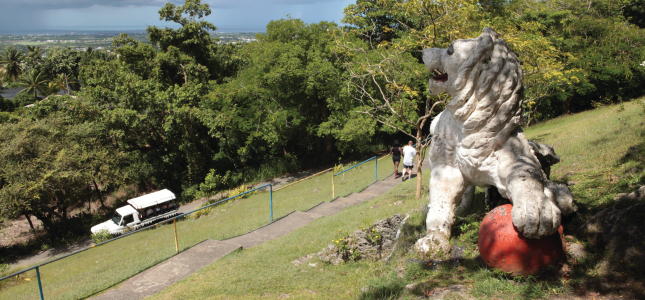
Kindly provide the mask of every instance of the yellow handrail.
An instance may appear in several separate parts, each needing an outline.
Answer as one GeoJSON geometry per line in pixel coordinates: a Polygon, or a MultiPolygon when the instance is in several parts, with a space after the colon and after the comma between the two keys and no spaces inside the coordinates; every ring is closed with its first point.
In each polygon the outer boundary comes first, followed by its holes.
{"type": "Polygon", "coordinates": [[[327,172],[331,170],[333,170],[333,168],[330,168],[315,174],[307,177],[303,179],[297,181],[281,187],[275,190],[274,192],[276,192],[282,189],[287,187],[305,180],[319,175],[323,173],[327,172]]]}

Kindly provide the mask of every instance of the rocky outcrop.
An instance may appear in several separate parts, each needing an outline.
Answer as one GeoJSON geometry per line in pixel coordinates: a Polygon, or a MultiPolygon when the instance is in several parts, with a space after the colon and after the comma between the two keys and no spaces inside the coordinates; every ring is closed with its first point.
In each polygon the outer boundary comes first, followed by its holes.
{"type": "Polygon", "coordinates": [[[389,218],[379,221],[369,227],[358,230],[351,234],[334,241],[334,243],[329,245],[317,254],[322,261],[336,265],[342,261],[366,259],[375,260],[385,259],[388,255],[396,243],[397,233],[404,219],[403,214],[397,214],[389,218]]]}
{"type": "Polygon", "coordinates": [[[587,221],[584,228],[589,244],[601,250],[605,248],[611,262],[611,267],[617,269],[628,269],[640,273],[645,269],[645,186],[643,186],[635,192],[628,194],[619,194],[613,199],[617,202],[610,208],[603,210],[587,221]]]}

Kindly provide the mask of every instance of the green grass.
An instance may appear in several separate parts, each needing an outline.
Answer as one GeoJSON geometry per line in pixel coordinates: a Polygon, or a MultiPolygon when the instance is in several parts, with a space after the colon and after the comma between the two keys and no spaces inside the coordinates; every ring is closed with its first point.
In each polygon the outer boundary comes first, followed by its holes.
{"type": "MultiPolygon", "coordinates": [[[[465,285],[467,295],[474,298],[531,299],[546,298],[557,295],[570,295],[594,274],[593,270],[602,254],[596,254],[590,249],[590,259],[570,267],[574,270],[570,276],[560,277],[548,272],[537,278],[511,278],[504,274],[487,268],[477,257],[477,232],[483,213],[479,212],[458,220],[453,231],[454,241],[460,240],[465,249],[463,266],[455,268],[444,266],[434,270],[424,265],[406,261],[416,255],[408,251],[420,233],[422,221],[418,211],[413,212],[406,228],[401,250],[389,265],[379,262],[357,261],[334,266],[322,263],[315,257],[307,263],[297,266],[291,263],[294,259],[317,252],[339,236],[338,230],[350,232],[399,212],[408,212],[426,203],[425,196],[420,200],[414,200],[414,182],[406,182],[384,195],[330,217],[320,219],[286,236],[251,249],[237,252],[224,258],[156,295],[152,299],[245,299],[289,297],[293,298],[330,299],[416,299],[425,293],[454,284],[465,285]],[[414,291],[405,291],[403,286],[414,282],[420,287],[414,291]],[[404,201],[401,206],[392,205],[399,200],[404,201]]],[[[633,191],[636,187],[645,184],[645,106],[638,101],[616,105],[557,119],[534,126],[525,130],[527,137],[553,145],[563,161],[553,167],[551,176],[554,181],[575,183],[571,188],[580,210],[579,215],[567,225],[570,234],[577,234],[575,229],[592,215],[608,206],[616,193],[633,191]]],[[[446,299],[461,299],[461,295],[452,293],[446,299]]],[[[483,190],[477,189],[476,198],[483,199],[483,190]]],[[[575,239],[584,243],[583,235],[576,235],[575,239]]]]}
{"type": "MultiPolygon", "coordinates": [[[[478,260],[477,239],[478,224],[483,216],[482,209],[457,221],[453,230],[454,242],[458,239],[465,247],[464,264],[458,268],[440,267],[435,270],[418,263],[411,263],[407,260],[416,256],[409,249],[423,229],[419,208],[427,202],[427,191],[420,200],[413,199],[416,183],[413,179],[402,184],[383,195],[330,217],[321,218],[288,235],[247,250],[232,253],[156,295],[151,299],[248,299],[280,297],[322,299],[415,299],[427,292],[454,284],[466,286],[468,296],[477,298],[532,299],[571,293],[592,275],[604,253],[590,253],[590,258],[572,267],[574,271],[570,277],[547,275],[537,278],[511,278],[487,268],[478,260]],[[401,249],[390,263],[363,261],[346,263],[336,266],[323,263],[316,257],[296,267],[293,260],[319,251],[334,239],[397,213],[413,211],[401,243],[401,249]],[[419,290],[409,292],[402,288],[409,283],[419,284],[419,290]]],[[[592,215],[610,205],[615,193],[630,192],[645,182],[645,105],[635,101],[556,119],[524,129],[528,138],[553,145],[562,162],[553,167],[551,177],[555,181],[576,183],[570,187],[580,211],[577,217],[565,226],[565,232],[575,235],[575,239],[584,244],[584,236],[577,234],[576,229],[592,215]]],[[[66,299],[82,297],[101,291],[161,261],[174,253],[172,226],[165,226],[140,233],[43,267],[41,271],[47,299],[66,299]]],[[[199,219],[189,219],[178,223],[180,248],[185,249],[207,238],[221,239],[241,234],[270,222],[268,193],[259,193],[248,198],[215,207],[212,213],[199,219]]],[[[274,217],[278,218],[294,210],[305,210],[323,201],[331,201],[331,176],[329,172],[274,193],[274,217]]],[[[362,189],[374,180],[374,163],[370,162],[336,178],[336,197],[362,189]]],[[[0,299],[32,299],[38,296],[35,281],[12,280],[1,289],[0,299]]],[[[379,180],[392,173],[391,158],[379,161],[379,180]]],[[[483,199],[483,190],[477,189],[476,198],[483,199]]],[[[451,294],[446,299],[460,299],[460,294],[451,294]]]]}
{"type": "MultiPolygon", "coordinates": [[[[175,254],[174,231],[172,224],[141,232],[44,266],[40,270],[46,299],[72,299],[86,297],[110,287],[170,257],[175,254]]],[[[214,239],[219,240],[234,237],[270,223],[270,199],[268,191],[254,194],[245,199],[233,200],[212,208],[211,213],[196,219],[188,218],[177,223],[177,227],[180,252],[206,239],[214,239]]],[[[304,211],[324,201],[332,201],[331,171],[273,193],[274,220],[296,210],[304,211]]],[[[344,196],[362,190],[374,181],[374,160],[335,177],[336,197],[344,196]]],[[[0,284],[0,299],[33,299],[39,295],[34,270],[17,279],[8,279],[0,284]],[[32,281],[23,281],[27,277],[32,281]]],[[[382,168],[379,172],[379,179],[387,177],[393,168],[382,168]]],[[[14,269],[0,274],[5,276],[18,270],[14,269]]]]}
{"type": "Polygon", "coordinates": [[[575,184],[570,187],[584,220],[599,211],[612,204],[614,196],[618,193],[631,192],[645,183],[645,97],[634,101],[560,118],[529,128],[525,131],[528,138],[552,145],[562,161],[554,166],[551,173],[551,180],[564,183],[569,182],[575,184]]]}
{"type": "Polygon", "coordinates": [[[352,232],[356,229],[392,215],[401,211],[409,211],[422,205],[426,200],[414,200],[415,184],[413,180],[404,183],[385,194],[355,207],[351,207],[333,216],[319,219],[283,237],[249,249],[236,252],[208,266],[181,282],[172,286],[153,298],[156,299],[240,299],[275,298],[287,293],[293,298],[332,299],[354,299],[360,296],[360,287],[368,285],[374,277],[379,275],[384,267],[365,261],[343,264],[335,266],[322,263],[317,258],[296,267],[291,261],[306,255],[318,252],[339,236],[339,232],[352,232]],[[404,200],[400,205],[393,205],[400,200],[404,200]]]}

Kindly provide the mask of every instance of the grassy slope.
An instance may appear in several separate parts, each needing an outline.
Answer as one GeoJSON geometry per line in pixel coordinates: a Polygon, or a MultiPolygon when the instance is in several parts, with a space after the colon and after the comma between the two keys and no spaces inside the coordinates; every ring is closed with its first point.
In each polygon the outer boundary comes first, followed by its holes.
{"type": "MultiPolygon", "coordinates": [[[[470,287],[469,295],[478,298],[539,298],[557,294],[570,293],[583,281],[593,275],[597,260],[589,260],[573,267],[574,271],[570,277],[525,279],[526,284],[510,281],[503,275],[484,267],[475,259],[477,255],[476,240],[480,214],[458,221],[454,234],[465,244],[466,250],[464,266],[456,269],[444,268],[434,271],[425,271],[416,265],[404,262],[414,254],[403,251],[389,266],[379,262],[356,262],[333,266],[322,263],[315,257],[309,262],[317,265],[312,266],[307,263],[297,266],[291,263],[294,259],[319,251],[345,231],[352,231],[398,212],[408,212],[423,205],[426,200],[414,200],[414,183],[410,181],[377,198],[328,218],[322,218],[284,237],[248,250],[237,252],[224,258],[156,295],[151,299],[246,299],[283,297],[321,299],[387,299],[391,293],[392,297],[413,298],[417,296],[401,292],[403,285],[411,282],[424,283],[427,290],[456,283],[470,287]],[[397,277],[397,266],[404,279],[397,277]],[[403,205],[391,205],[402,199],[403,205]],[[361,292],[361,288],[368,286],[367,292],[361,292]]],[[[645,184],[645,106],[638,101],[617,105],[556,119],[527,129],[526,134],[528,138],[551,144],[563,160],[552,169],[552,179],[561,182],[572,181],[571,189],[580,208],[580,214],[567,224],[567,231],[575,234],[575,229],[590,216],[611,204],[611,200],[616,193],[632,191],[635,187],[645,184]]],[[[415,230],[422,221],[417,211],[412,214],[408,230],[413,233],[407,239],[413,243],[415,230]]],[[[582,236],[577,234],[577,242],[585,243],[582,236]]],[[[475,197],[482,198],[481,189],[475,197]]],[[[456,300],[460,295],[451,295],[456,300]]]]}
{"type": "MultiPolygon", "coordinates": [[[[166,225],[153,230],[147,230],[44,266],[40,270],[43,283],[44,294],[47,299],[70,299],[86,297],[116,284],[174,255],[174,227],[166,225]]],[[[260,192],[249,197],[214,207],[210,214],[197,219],[190,218],[177,223],[180,252],[206,239],[223,239],[233,237],[260,227],[270,222],[270,205],[268,192],[260,192]]],[[[274,220],[295,210],[306,210],[324,201],[332,201],[331,184],[331,173],[328,172],[273,193],[274,220]]],[[[336,190],[336,197],[342,196],[361,190],[374,181],[374,160],[335,178],[336,190]]],[[[0,283],[0,299],[34,299],[38,297],[38,289],[35,277],[35,271],[29,271],[16,280],[6,280],[0,283]]],[[[392,167],[381,162],[377,178],[382,179],[391,174],[392,167]]],[[[18,270],[14,269],[3,272],[0,276],[5,276],[18,270]]]]}

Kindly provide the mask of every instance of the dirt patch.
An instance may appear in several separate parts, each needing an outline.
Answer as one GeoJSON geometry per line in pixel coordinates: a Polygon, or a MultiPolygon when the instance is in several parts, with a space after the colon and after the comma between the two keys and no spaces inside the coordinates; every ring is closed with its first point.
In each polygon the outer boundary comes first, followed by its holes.
{"type": "Polygon", "coordinates": [[[29,224],[25,216],[21,216],[21,217],[11,220],[4,221],[0,227],[0,247],[7,247],[27,243],[38,236],[42,236],[44,233],[42,230],[42,223],[36,218],[32,216],[31,220],[37,231],[37,236],[32,232],[29,224]]]}

